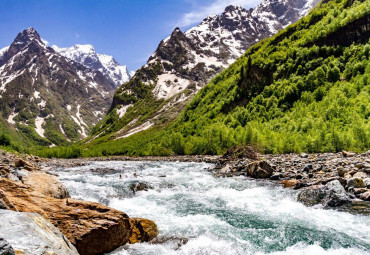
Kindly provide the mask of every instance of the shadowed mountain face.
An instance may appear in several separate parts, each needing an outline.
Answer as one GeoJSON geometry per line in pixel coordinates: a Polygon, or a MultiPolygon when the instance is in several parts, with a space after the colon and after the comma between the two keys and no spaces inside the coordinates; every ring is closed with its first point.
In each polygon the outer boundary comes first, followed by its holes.
{"type": "Polygon", "coordinates": [[[62,144],[69,140],[76,140],[87,136],[89,129],[101,119],[110,104],[115,87],[101,72],[90,69],[83,65],[65,58],[44,43],[35,29],[31,27],[18,34],[13,43],[0,51],[0,84],[1,110],[3,119],[8,123],[10,128],[15,127],[21,136],[27,140],[33,141],[41,145],[62,144]]]}
{"type": "Polygon", "coordinates": [[[95,134],[102,134],[117,132],[116,137],[126,136],[154,125],[165,124],[173,120],[191,99],[197,91],[201,88],[214,76],[230,65],[252,45],[274,34],[288,25],[293,23],[306,14],[320,1],[316,0],[283,1],[265,0],[254,9],[247,10],[240,6],[228,6],[221,15],[212,15],[206,18],[197,26],[190,29],[184,33],[177,27],[171,35],[160,43],[157,49],[149,59],[146,65],[139,69],[129,82],[125,83],[116,91],[109,114],[102,125],[96,130],[95,134]]]}

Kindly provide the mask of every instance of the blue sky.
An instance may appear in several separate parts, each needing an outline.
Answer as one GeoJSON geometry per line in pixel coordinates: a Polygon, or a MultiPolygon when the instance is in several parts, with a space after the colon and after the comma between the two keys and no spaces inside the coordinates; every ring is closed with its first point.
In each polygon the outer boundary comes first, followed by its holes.
{"type": "Polygon", "coordinates": [[[50,45],[56,44],[60,47],[69,47],[75,44],[92,44],[97,52],[113,55],[118,62],[127,65],[130,70],[135,70],[144,64],[149,56],[154,52],[160,41],[168,36],[177,25],[184,30],[198,24],[202,19],[211,14],[220,14],[228,4],[242,5],[247,8],[254,7],[261,0],[0,0],[0,48],[7,46],[13,41],[18,32],[32,26],[38,31],[42,38],[48,41],[50,45]]]}

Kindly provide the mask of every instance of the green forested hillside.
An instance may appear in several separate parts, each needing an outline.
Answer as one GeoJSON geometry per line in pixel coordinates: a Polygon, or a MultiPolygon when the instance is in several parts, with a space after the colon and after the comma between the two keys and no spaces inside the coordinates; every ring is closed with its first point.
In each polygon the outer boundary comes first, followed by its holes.
{"type": "MultiPolygon", "coordinates": [[[[334,0],[323,2],[306,17],[282,31],[272,38],[264,40],[251,48],[231,66],[213,79],[209,84],[200,91],[175,123],[161,129],[149,130],[124,139],[113,141],[107,136],[85,145],[82,154],[86,156],[123,154],[136,155],[187,154],[219,154],[229,147],[242,144],[251,144],[259,147],[262,152],[269,153],[310,152],[322,152],[346,150],[363,151],[370,148],[370,42],[370,1],[334,0]]],[[[54,155],[59,148],[44,154],[49,156],[54,155]]]]}

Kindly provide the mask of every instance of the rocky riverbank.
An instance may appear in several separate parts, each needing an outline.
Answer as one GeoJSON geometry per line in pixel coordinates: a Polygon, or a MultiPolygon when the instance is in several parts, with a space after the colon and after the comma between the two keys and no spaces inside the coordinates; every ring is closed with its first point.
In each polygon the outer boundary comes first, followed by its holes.
{"type": "Polygon", "coordinates": [[[354,213],[359,213],[370,214],[370,151],[360,154],[350,152],[332,153],[308,154],[260,155],[249,149],[243,150],[239,148],[229,150],[224,156],[219,158],[214,171],[216,177],[246,176],[259,179],[267,179],[282,185],[286,188],[301,190],[298,196],[298,200],[308,206],[320,205],[329,208],[336,208],[342,210],[347,210],[354,213]]]}
{"type": "Polygon", "coordinates": [[[157,225],[152,221],[139,218],[131,218],[124,213],[97,203],[81,201],[70,198],[69,192],[57,177],[43,170],[46,160],[30,156],[19,157],[13,154],[4,152],[0,156],[0,211],[2,220],[7,218],[6,222],[0,221],[0,245],[0,254],[3,254],[1,249],[6,249],[8,254],[64,254],[80,254],[102,254],[113,250],[127,243],[146,242],[151,240],[158,235],[157,225]],[[38,240],[37,245],[31,240],[38,240]]]}

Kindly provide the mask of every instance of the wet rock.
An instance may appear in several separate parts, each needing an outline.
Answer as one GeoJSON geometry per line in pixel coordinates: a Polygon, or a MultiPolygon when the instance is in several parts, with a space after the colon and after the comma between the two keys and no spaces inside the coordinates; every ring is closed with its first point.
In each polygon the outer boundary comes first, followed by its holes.
{"type": "Polygon", "coordinates": [[[354,189],[355,188],[365,188],[366,186],[362,178],[354,177],[352,178],[350,178],[347,182],[347,189],[350,190],[354,189]]]}
{"type": "Polygon", "coordinates": [[[152,188],[148,183],[144,182],[137,181],[133,183],[130,186],[130,190],[132,190],[134,194],[138,191],[146,191],[150,189],[152,189],[152,188]]]}
{"type": "Polygon", "coordinates": [[[298,196],[298,201],[303,203],[308,206],[312,206],[317,204],[321,204],[326,207],[334,207],[339,206],[350,203],[351,201],[350,197],[347,194],[344,188],[337,179],[330,182],[325,185],[312,186],[300,192],[298,196]]]}
{"type": "Polygon", "coordinates": [[[97,173],[105,174],[108,173],[117,172],[117,170],[110,168],[97,168],[95,169],[90,169],[90,172],[97,173]]]}
{"type": "Polygon", "coordinates": [[[0,210],[0,216],[1,220],[0,229],[0,254],[14,254],[14,250],[16,254],[29,254],[36,255],[40,254],[69,255],[79,255],[76,249],[57,228],[47,221],[37,213],[28,213],[16,212],[8,210],[0,210]],[[3,246],[3,241],[5,237],[7,241],[11,246],[7,245],[3,246]],[[8,253],[1,253],[2,247],[8,250],[8,253]]]}
{"type": "Polygon", "coordinates": [[[274,171],[271,165],[265,161],[257,161],[247,165],[245,170],[247,174],[247,176],[255,178],[269,178],[273,175],[273,171],[274,171]]]}
{"type": "Polygon", "coordinates": [[[129,243],[131,244],[143,242],[148,242],[152,240],[156,237],[158,236],[158,230],[157,226],[153,221],[145,219],[137,218],[131,218],[130,221],[132,231],[129,239],[129,243]]]}
{"type": "Polygon", "coordinates": [[[177,250],[182,246],[188,243],[189,239],[190,238],[182,237],[172,237],[160,236],[162,237],[157,237],[150,241],[151,244],[167,244],[165,245],[175,250],[177,250]]]}
{"type": "Polygon", "coordinates": [[[22,178],[22,182],[27,185],[31,186],[33,190],[40,193],[41,194],[59,199],[70,198],[70,195],[66,187],[61,183],[57,177],[41,172],[33,172],[28,175],[22,178]]]}
{"type": "Polygon", "coordinates": [[[3,255],[15,255],[14,249],[11,246],[4,238],[0,237],[0,254],[3,255]]]}

